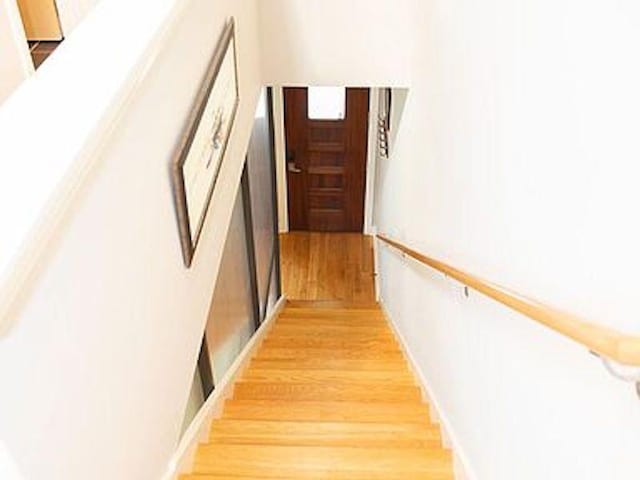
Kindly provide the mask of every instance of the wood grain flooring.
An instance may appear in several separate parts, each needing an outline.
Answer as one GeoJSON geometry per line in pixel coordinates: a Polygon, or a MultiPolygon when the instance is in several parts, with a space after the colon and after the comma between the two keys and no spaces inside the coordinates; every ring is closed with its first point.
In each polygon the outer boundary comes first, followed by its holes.
{"type": "Polygon", "coordinates": [[[353,233],[292,232],[280,235],[281,253],[281,265],[283,288],[286,298],[298,300],[334,300],[352,303],[375,303],[374,280],[373,244],[372,237],[353,233]]]}
{"type": "Polygon", "coordinates": [[[379,308],[373,305],[358,308],[324,302],[294,302],[288,303],[234,387],[233,397],[226,401],[221,417],[212,423],[208,442],[200,445],[196,453],[192,474],[182,476],[182,480],[262,480],[271,479],[294,480],[453,480],[451,452],[442,447],[439,430],[430,420],[429,409],[396,341],[379,308]]]}

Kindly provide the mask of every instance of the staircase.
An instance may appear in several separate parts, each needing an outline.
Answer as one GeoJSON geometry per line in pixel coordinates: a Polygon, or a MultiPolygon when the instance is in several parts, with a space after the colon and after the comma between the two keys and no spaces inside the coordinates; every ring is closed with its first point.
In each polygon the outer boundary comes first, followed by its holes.
{"type": "Polygon", "coordinates": [[[212,423],[209,442],[198,447],[192,474],[183,476],[182,480],[334,479],[355,480],[448,480],[453,479],[451,453],[442,447],[438,428],[430,422],[428,408],[395,338],[379,307],[375,304],[353,307],[334,302],[290,302],[274,324],[235,387],[233,398],[226,401],[221,418],[212,423]]]}

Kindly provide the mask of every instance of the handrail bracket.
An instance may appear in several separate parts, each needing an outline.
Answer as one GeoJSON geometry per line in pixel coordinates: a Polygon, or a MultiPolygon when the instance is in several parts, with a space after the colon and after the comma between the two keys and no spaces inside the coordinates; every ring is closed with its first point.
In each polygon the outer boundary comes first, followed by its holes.
{"type": "Polygon", "coordinates": [[[604,356],[592,351],[591,353],[600,359],[606,371],[613,377],[624,382],[633,383],[635,386],[636,393],[640,399],[640,368],[623,366],[604,356]]]}

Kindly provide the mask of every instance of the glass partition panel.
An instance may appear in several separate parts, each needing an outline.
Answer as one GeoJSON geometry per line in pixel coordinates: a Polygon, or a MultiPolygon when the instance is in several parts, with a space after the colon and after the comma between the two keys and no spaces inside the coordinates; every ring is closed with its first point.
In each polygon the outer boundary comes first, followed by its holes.
{"type": "Polygon", "coordinates": [[[240,189],[236,200],[211,305],[206,330],[207,345],[210,356],[214,382],[219,381],[240,353],[255,331],[255,324],[253,308],[253,295],[246,233],[243,197],[240,189]]]}

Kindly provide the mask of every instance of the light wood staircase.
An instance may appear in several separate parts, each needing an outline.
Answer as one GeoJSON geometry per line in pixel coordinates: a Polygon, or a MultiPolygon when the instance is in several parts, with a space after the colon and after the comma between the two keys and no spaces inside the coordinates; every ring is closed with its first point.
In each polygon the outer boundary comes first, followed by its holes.
{"type": "Polygon", "coordinates": [[[377,305],[346,306],[335,302],[290,302],[277,319],[234,388],[233,398],[226,401],[221,418],[213,421],[208,443],[198,446],[192,474],[183,476],[182,480],[334,479],[355,480],[448,480],[453,479],[451,453],[442,447],[438,427],[431,423],[427,405],[390,328],[377,305]]]}

